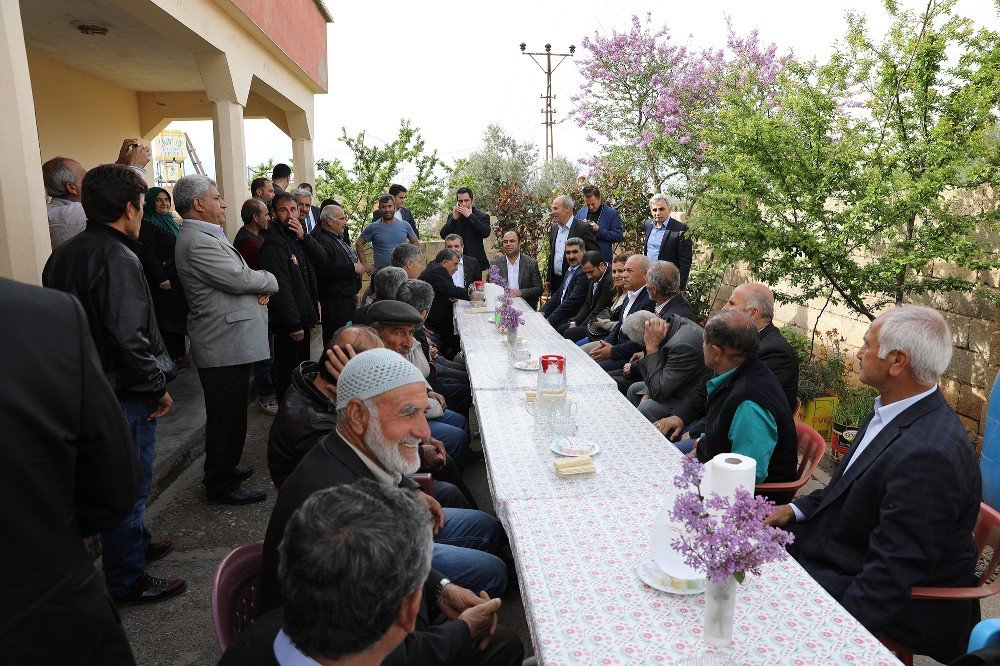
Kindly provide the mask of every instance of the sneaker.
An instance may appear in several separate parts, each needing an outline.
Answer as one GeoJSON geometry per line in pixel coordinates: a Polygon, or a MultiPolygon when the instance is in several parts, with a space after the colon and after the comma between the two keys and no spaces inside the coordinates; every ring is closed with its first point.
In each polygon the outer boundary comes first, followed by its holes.
{"type": "Polygon", "coordinates": [[[157,578],[144,574],[124,593],[113,597],[114,601],[120,605],[143,604],[155,603],[180,594],[186,589],[186,582],[181,579],[171,579],[157,578]]]}
{"type": "Polygon", "coordinates": [[[276,400],[271,400],[267,402],[258,402],[258,410],[263,413],[270,415],[276,415],[278,410],[278,404],[276,400]]]}

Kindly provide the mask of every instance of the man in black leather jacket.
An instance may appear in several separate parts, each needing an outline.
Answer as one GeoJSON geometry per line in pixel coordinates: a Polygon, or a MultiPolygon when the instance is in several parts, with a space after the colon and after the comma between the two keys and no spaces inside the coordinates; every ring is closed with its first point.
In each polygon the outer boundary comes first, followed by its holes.
{"type": "Polygon", "coordinates": [[[172,401],[165,387],[175,370],[160,336],[148,285],[136,253],[146,185],[140,177],[126,166],[108,164],[89,170],[82,183],[82,204],[88,220],[86,230],[56,249],[43,270],[43,285],[74,294],[82,303],[104,372],[120,402],[138,454],[142,475],[139,493],[128,517],[119,525],[102,533],[103,569],[111,596],[120,603],[150,603],[181,593],[186,587],[184,580],[154,578],[145,574],[146,562],[163,557],[173,546],[169,540],[153,543],[144,522],[145,504],[150,492],[157,419],[170,411],[172,401]]]}

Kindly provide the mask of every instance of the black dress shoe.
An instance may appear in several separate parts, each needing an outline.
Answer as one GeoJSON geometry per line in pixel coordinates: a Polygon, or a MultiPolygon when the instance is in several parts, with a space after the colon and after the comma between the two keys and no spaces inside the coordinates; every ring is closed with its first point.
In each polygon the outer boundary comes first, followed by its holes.
{"type": "Polygon", "coordinates": [[[240,468],[236,467],[238,468],[234,468],[233,475],[234,478],[241,482],[250,478],[254,475],[255,471],[253,467],[240,468]]]}
{"type": "Polygon", "coordinates": [[[181,594],[186,588],[186,582],[181,579],[169,579],[157,578],[144,574],[124,593],[113,597],[114,601],[121,605],[144,604],[154,603],[181,594]]]}
{"type": "Polygon", "coordinates": [[[146,564],[153,562],[162,558],[172,551],[174,545],[172,541],[168,539],[157,542],[151,542],[146,550],[145,557],[146,564]]]}
{"type": "Polygon", "coordinates": [[[207,494],[207,501],[212,504],[227,504],[240,505],[260,502],[265,500],[267,496],[266,492],[250,490],[238,485],[237,487],[228,492],[217,494],[207,494]]]}

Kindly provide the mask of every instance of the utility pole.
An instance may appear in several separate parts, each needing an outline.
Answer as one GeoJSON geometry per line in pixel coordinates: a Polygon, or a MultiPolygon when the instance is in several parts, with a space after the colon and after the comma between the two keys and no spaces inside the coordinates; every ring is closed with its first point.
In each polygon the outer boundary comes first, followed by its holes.
{"type": "Polygon", "coordinates": [[[542,110],[545,118],[544,123],[546,130],[546,144],[545,161],[547,162],[554,158],[554,148],[553,131],[555,110],[552,104],[554,97],[552,93],[552,74],[555,70],[567,57],[572,58],[575,52],[575,45],[570,45],[568,53],[551,53],[551,44],[545,44],[543,52],[526,52],[526,44],[522,41],[520,48],[522,54],[530,56],[546,75],[546,94],[540,97],[545,100],[545,106],[542,110]],[[545,56],[545,65],[539,60],[540,56],[545,56]],[[553,57],[558,59],[553,67],[553,57]]]}

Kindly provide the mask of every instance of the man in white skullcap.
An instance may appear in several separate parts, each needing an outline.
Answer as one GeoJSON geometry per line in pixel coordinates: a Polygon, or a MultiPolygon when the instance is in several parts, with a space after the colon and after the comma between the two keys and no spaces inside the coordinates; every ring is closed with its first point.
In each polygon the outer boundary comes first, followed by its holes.
{"type": "MultiPolygon", "coordinates": [[[[388,349],[378,348],[359,353],[346,364],[337,382],[337,429],[313,447],[283,484],[269,523],[264,542],[259,613],[281,604],[280,591],[277,587],[278,547],[291,514],[315,491],[342,483],[351,483],[360,478],[370,478],[386,484],[413,489],[427,503],[434,521],[435,543],[432,563],[435,570],[443,573],[439,592],[453,580],[477,592],[483,590],[493,597],[501,595],[507,586],[507,567],[495,554],[503,532],[496,520],[483,512],[465,509],[442,508],[434,498],[421,493],[417,484],[407,476],[419,468],[417,446],[431,435],[424,413],[428,405],[426,386],[419,370],[403,356],[388,349]]],[[[476,594],[452,584],[469,603],[483,601],[476,594]]]]}

